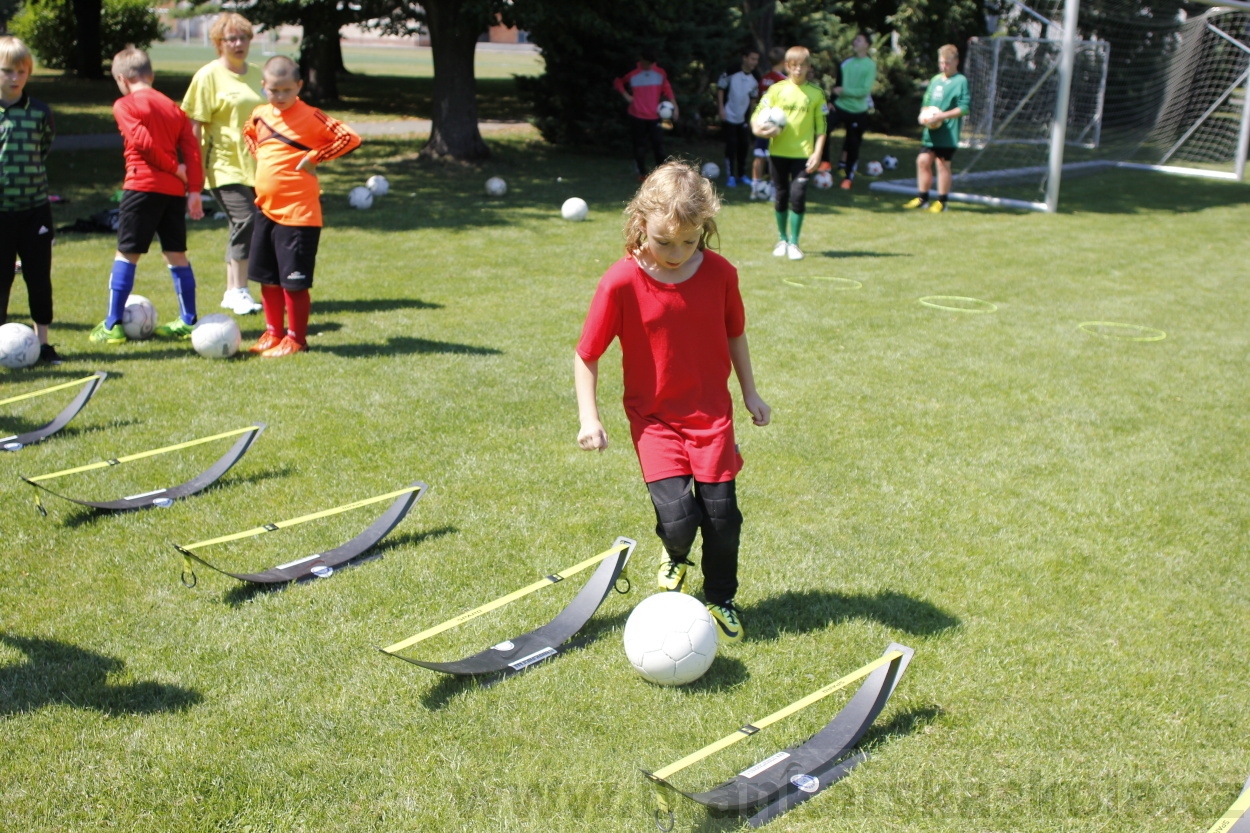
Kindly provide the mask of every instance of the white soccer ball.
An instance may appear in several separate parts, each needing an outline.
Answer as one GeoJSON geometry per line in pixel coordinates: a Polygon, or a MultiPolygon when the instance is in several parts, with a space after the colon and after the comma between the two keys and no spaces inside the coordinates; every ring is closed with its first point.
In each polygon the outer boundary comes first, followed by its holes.
{"type": "Polygon", "coordinates": [[[587,218],[589,211],[588,204],[581,198],[573,197],[564,202],[561,209],[562,217],[567,220],[572,221],[581,221],[587,218]]]}
{"type": "Polygon", "coordinates": [[[33,329],[23,324],[13,322],[0,326],[0,366],[11,369],[19,369],[33,366],[38,361],[40,354],[40,344],[33,329]]]}
{"type": "Polygon", "coordinates": [[[711,665],[716,655],[719,639],[715,622],[703,604],[694,598],[679,592],[666,592],[653,595],[644,600],[631,612],[624,629],[624,644],[626,655],[639,674],[652,683],[669,686],[688,684],[702,676],[711,665]]]}
{"type": "Polygon", "coordinates": [[[150,300],[141,295],[131,294],[126,302],[121,323],[126,337],[131,340],[144,340],[152,337],[157,321],[157,311],[150,300]]]}
{"type": "Polygon", "coordinates": [[[485,184],[486,193],[490,196],[495,197],[503,196],[507,191],[507,185],[505,180],[500,177],[496,176],[488,179],[485,184]]]}
{"type": "Polygon", "coordinates": [[[942,111],[937,107],[933,106],[927,106],[922,108],[919,114],[918,119],[919,124],[934,129],[941,127],[945,121],[939,118],[942,111]]]}
{"type": "Polygon", "coordinates": [[[833,187],[833,177],[831,171],[820,171],[813,177],[813,181],[816,187],[823,190],[829,189],[833,187]]]}
{"type": "Polygon", "coordinates": [[[760,115],[757,120],[761,124],[772,125],[778,128],[783,128],[787,122],[785,111],[779,107],[768,107],[760,115]]]}
{"type": "Polygon", "coordinates": [[[201,317],[193,329],[191,336],[192,346],[199,355],[208,358],[228,358],[236,354],[241,344],[241,333],[238,324],[231,316],[224,314],[211,314],[201,317]]]}
{"type": "Polygon", "coordinates": [[[882,166],[887,170],[895,170],[898,168],[899,160],[895,157],[891,155],[886,155],[882,160],[882,166]]]}
{"type": "Polygon", "coordinates": [[[884,171],[882,163],[877,161],[869,161],[866,166],[866,173],[870,176],[880,176],[884,171]]]}
{"type": "Polygon", "coordinates": [[[358,186],[351,189],[349,193],[349,204],[354,208],[363,210],[372,207],[374,196],[372,191],[368,187],[358,186]]]}
{"type": "Polygon", "coordinates": [[[720,175],[720,170],[718,165],[713,162],[707,162],[702,167],[701,172],[704,177],[710,179],[717,179],[720,175]]]}
{"type": "Polygon", "coordinates": [[[673,118],[675,112],[675,108],[673,103],[669,101],[662,101],[658,106],[658,115],[661,120],[668,120],[673,118]]]}
{"type": "Polygon", "coordinates": [[[385,176],[379,175],[372,175],[366,181],[365,187],[375,196],[385,196],[389,191],[389,182],[385,176]]]}

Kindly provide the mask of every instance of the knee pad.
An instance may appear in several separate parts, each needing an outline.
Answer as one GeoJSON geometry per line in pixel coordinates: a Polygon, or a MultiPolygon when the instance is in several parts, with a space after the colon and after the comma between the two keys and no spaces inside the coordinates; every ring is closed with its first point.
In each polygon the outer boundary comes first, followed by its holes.
{"type": "Polygon", "coordinates": [[[663,543],[670,556],[687,558],[702,521],[702,512],[693,494],[687,491],[677,500],[666,503],[660,503],[653,497],[657,520],[656,533],[663,543]]]}

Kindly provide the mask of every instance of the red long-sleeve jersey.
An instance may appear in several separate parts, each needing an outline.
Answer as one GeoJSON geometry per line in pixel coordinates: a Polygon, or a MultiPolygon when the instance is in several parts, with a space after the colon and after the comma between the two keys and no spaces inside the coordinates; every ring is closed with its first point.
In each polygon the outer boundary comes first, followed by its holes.
{"type": "Polygon", "coordinates": [[[114,102],[113,112],[123,139],[126,172],[123,189],[179,196],[202,190],[204,180],[199,144],[193,133],[190,121],[178,105],[162,93],[150,88],[140,88],[114,102]],[[176,174],[180,162],[186,165],[187,183],[183,183],[176,174]]]}

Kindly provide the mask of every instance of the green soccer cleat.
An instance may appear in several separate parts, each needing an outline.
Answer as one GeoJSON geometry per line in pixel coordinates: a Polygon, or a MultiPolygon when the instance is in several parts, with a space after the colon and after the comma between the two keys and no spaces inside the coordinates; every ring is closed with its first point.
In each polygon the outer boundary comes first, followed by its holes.
{"type": "Polygon", "coordinates": [[[925,209],[928,205],[928,200],[924,200],[919,197],[916,197],[902,205],[903,209],[925,209]]]}
{"type": "Polygon", "coordinates": [[[157,338],[186,340],[191,337],[193,326],[185,323],[179,318],[167,324],[155,327],[154,334],[157,338]]]}
{"type": "Polygon", "coordinates": [[[720,641],[724,643],[736,643],[742,641],[744,632],[739,613],[731,600],[721,604],[708,603],[706,607],[717,625],[720,641]]]}
{"type": "Polygon", "coordinates": [[[683,587],[689,562],[672,561],[665,552],[659,567],[657,579],[658,586],[661,591],[672,591],[681,592],[683,587]]]}
{"type": "Polygon", "coordinates": [[[102,321],[91,330],[88,337],[90,342],[96,343],[115,344],[124,343],[127,339],[120,322],[116,324],[111,328],[106,328],[105,323],[102,321]]]}

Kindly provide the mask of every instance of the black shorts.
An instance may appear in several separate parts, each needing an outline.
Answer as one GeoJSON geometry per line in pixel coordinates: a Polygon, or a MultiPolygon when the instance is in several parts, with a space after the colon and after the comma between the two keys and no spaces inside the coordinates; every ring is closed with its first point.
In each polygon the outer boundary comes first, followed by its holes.
{"type": "Polygon", "coordinates": [[[853,130],[862,132],[866,127],[867,113],[853,113],[843,110],[835,105],[830,110],[827,121],[828,125],[828,132],[832,133],[840,127],[844,127],[849,131],[853,130]]]}
{"type": "Polygon", "coordinates": [[[125,254],[147,254],[154,235],[159,235],[162,252],[185,252],[187,248],[186,221],[186,197],[149,192],[125,190],[119,208],[117,250],[125,254]]]}
{"type": "Polygon", "coordinates": [[[321,227],[280,225],[257,210],[253,231],[251,254],[248,264],[248,279],[266,285],[276,285],[291,291],[309,290],[312,286],[321,227]]]}
{"type": "Polygon", "coordinates": [[[943,147],[923,146],[921,153],[931,153],[936,157],[945,161],[951,161],[957,148],[953,147],[943,147]]]}

